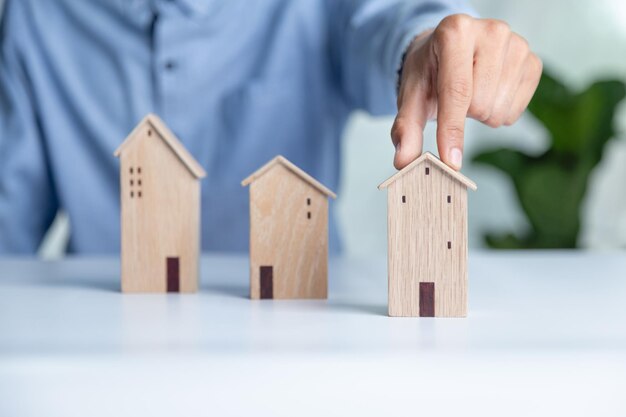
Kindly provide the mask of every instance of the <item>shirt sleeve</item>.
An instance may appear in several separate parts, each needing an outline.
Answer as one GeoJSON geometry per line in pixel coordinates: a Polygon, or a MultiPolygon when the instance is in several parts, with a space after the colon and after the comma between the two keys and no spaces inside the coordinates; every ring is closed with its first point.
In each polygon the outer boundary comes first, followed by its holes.
{"type": "Polygon", "coordinates": [[[18,44],[23,35],[17,29],[23,27],[20,23],[19,1],[7,0],[0,24],[0,254],[32,254],[36,252],[40,243],[56,214],[58,204],[53,188],[43,140],[38,124],[34,98],[28,72],[18,44]]]}
{"type": "Polygon", "coordinates": [[[328,9],[330,25],[330,47],[332,60],[335,66],[343,94],[353,108],[365,110],[375,115],[392,114],[396,112],[396,93],[397,73],[402,62],[402,56],[413,38],[427,29],[436,27],[443,18],[451,14],[462,13],[475,14],[464,0],[328,0],[328,9]]]}

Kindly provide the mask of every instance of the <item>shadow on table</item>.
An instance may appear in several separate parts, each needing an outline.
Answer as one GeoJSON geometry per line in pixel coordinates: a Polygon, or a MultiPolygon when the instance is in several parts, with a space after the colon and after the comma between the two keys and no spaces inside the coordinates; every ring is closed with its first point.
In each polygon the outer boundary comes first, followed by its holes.
{"type": "Polygon", "coordinates": [[[217,294],[230,297],[239,298],[249,299],[248,285],[229,285],[201,284],[200,288],[200,292],[208,293],[217,294]]]}
{"type": "Polygon", "coordinates": [[[47,287],[83,289],[120,293],[121,289],[119,280],[109,276],[97,278],[90,277],[88,278],[75,277],[60,279],[41,279],[40,284],[47,287]]]}
{"type": "Polygon", "coordinates": [[[349,302],[337,301],[339,302],[335,302],[329,303],[329,308],[332,309],[341,310],[363,314],[363,313],[372,315],[383,316],[387,317],[387,304],[382,305],[370,304],[365,303],[349,302]]]}
{"type": "MultiPolygon", "coordinates": [[[[351,302],[330,299],[326,307],[328,310],[337,311],[343,311],[362,314],[366,314],[380,316],[387,316],[387,305],[385,304],[378,305],[365,303],[351,302]]],[[[200,291],[211,294],[217,294],[229,297],[250,300],[249,293],[249,289],[248,285],[227,285],[201,284],[200,291]]],[[[290,300],[294,301],[298,300],[290,300]]]]}

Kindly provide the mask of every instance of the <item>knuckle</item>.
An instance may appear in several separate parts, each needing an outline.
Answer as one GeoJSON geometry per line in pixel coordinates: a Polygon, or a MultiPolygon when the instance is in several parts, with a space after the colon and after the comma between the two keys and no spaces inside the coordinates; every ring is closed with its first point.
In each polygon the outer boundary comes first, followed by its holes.
{"type": "Polygon", "coordinates": [[[469,112],[470,116],[479,121],[484,121],[488,119],[491,115],[492,110],[491,106],[487,105],[486,101],[474,101],[469,108],[469,112]]]}
{"type": "Polygon", "coordinates": [[[488,36],[498,38],[505,37],[509,36],[511,32],[510,27],[506,22],[500,20],[494,19],[487,19],[485,22],[485,30],[488,36]]]}
{"type": "Polygon", "coordinates": [[[466,80],[456,80],[443,87],[442,91],[445,96],[450,98],[453,103],[457,105],[464,105],[468,103],[471,97],[471,83],[466,80]]]}
{"type": "Polygon", "coordinates": [[[503,124],[505,126],[511,126],[518,120],[519,116],[515,115],[517,116],[511,116],[507,117],[503,124]]]}
{"type": "Polygon", "coordinates": [[[543,69],[543,62],[536,54],[532,53],[530,55],[531,64],[534,71],[538,76],[542,73],[543,69]]]}
{"type": "Polygon", "coordinates": [[[508,114],[504,121],[504,125],[506,126],[510,126],[514,124],[520,119],[524,112],[525,108],[517,108],[508,114]]]}
{"type": "Polygon", "coordinates": [[[521,36],[517,35],[516,35],[511,38],[511,42],[510,47],[512,47],[515,52],[521,55],[526,54],[530,51],[530,49],[529,44],[527,40],[521,36]]]}
{"type": "Polygon", "coordinates": [[[445,26],[448,26],[455,29],[459,31],[463,31],[467,29],[471,23],[472,19],[471,17],[465,14],[454,14],[446,17],[441,23],[445,22],[445,26]]]}
{"type": "Polygon", "coordinates": [[[505,117],[503,115],[496,113],[497,114],[492,114],[489,118],[485,120],[485,124],[490,127],[495,128],[499,127],[503,125],[505,121],[505,117]]]}
{"type": "Polygon", "coordinates": [[[453,124],[448,124],[443,127],[443,132],[448,141],[455,145],[462,143],[464,135],[464,129],[463,125],[453,124]]]}
{"type": "Polygon", "coordinates": [[[403,137],[406,135],[407,129],[406,123],[402,117],[397,117],[394,122],[391,129],[391,134],[392,138],[396,141],[398,141],[403,137]]]}
{"type": "Polygon", "coordinates": [[[462,14],[454,14],[446,17],[442,20],[438,26],[435,31],[435,35],[440,39],[447,39],[451,37],[454,38],[458,36],[461,36],[467,32],[471,26],[472,20],[470,16],[462,14]]]}

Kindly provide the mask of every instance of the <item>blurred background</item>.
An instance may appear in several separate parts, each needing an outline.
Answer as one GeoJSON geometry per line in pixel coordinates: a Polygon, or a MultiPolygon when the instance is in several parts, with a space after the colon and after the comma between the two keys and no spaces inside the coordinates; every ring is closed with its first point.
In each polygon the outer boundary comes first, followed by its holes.
{"type": "MultiPolygon", "coordinates": [[[[571,230],[572,211],[580,210],[580,224],[575,245],[584,248],[626,248],[626,242],[626,123],[626,101],[612,106],[611,101],[621,88],[620,83],[601,84],[604,89],[593,89],[594,97],[573,97],[565,103],[558,103],[559,90],[543,82],[535,99],[545,95],[541,102],[563,107],[562,116],[546,114],[540,105],[537,111],[552,129],[569,126],[572,132],[558,132],[559,136],[574,143],[576,134],[588,143],[567,153],[565,165],[578,153],[582,155],[592,154],[605,142],[600,131],[610,127],[611,108],[615,108],[614,129],[613,139],[606,142],[601,158],[589,173],[565,172],[565,177],[572,180],[558,185],[549,181],[559,175],[539,166],[527,166],[518,174],[530,178],[534,174],[548,195],[537,196],[523,194],[524,204],[543,209],[530,221],[524,210],[510,176],[490,166],[472,162],[472,158],[480,153],[497,148],[515,149],[534,156],[541,155],[552,147],[551,140],[553,133],[533,115],[527,113],[515,126],[493,129],[468,120],[463,172],[478,184],[478,192],[470,192],[469,217],[470,248],[486,248],[485,233],[526,235],[537,222],[542,236],[554,234],[550,226],[571,230]],[[580,192],[580,184],[571,185],[578,179],[588,178],[588,186],[578,204],[574,195],[580,192]],[[563,189],[566,195],[549,195],[563,189]],[[583,132],[587,126],[595,132],[583,132]]],[[[593,83],[603,80],[626,81],[626,3],[622,0],[583,0],[574,2],[566,0],[528,0],[521,2],[494,0],[470,0],[480,16],[506,20],[515,31],[526,38],[535,52],[543,59],[546,71],[575,94],[588,90],[593,83]]],[[[392,165],[393,151],[389,137],[392,118],[373,118],[358,113],[353,118],[345,134],[343,183],[338,203],[348,255],[384,254],[386,250],[386,196],[375,187],[394,172],[392,165]]],[[[554,242],[529,242],[526,247],[572,247],[568,235],[554,242]]],[[[426,134],[426,150],[436,151],[434,127],[431,123],[426,134]]],[[[534,184],[520,184],[528,190],[534,184]]]]}
{"type": "MultiPolygon", "coordinates": [[[[523,2],[504,2],[500,0],[473,0],[469,1],[481,16],[502,19],[528,40],[532,48],[543,60],[547,75],[543,80],[530,112],[516,126],[494,130],[468,120],[463,172],[478,184],[478,191],[470,195],[469,231],[471,248],[528,248],[575,247],[600,249],[626,247],[626,138],[626,101],[621,101],[626,80],[626,3],[622,0],[527,0],[523,2]]],[[[386,252],[386,195],[376,186],[393,173],[393,151],[389,134],[393,118],[373,118],[363,114],[355,114],[345,131],[343,175],[337,203],[347,256],[383,256],[386,252]]],[[[67,236],[67,221],[61,213],[40,249],[40,256],[50,259],[62,256],[67,236]]],[[[426,149],[436,153],[433,124],[426,131],[426,149]]]]}

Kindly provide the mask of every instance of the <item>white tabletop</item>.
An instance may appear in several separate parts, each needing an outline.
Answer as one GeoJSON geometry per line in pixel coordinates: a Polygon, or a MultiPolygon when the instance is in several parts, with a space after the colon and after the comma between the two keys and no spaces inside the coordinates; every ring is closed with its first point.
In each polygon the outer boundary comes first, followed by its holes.
{"type": "Polygon", "coordinates": [[[508,252],[470,254],[470,306],[468,319],[394,318],[386,317],[386,264],[384,258],[365,260],[331,259],[329,301],[249,301],[247,258],[213,255],[202,259],[200,293],[189,295],[124,295],[119,292],[119,262],[115,259],[72,259],[50,263],[26,259],[0,259],[0,416],[270,416],[397,416],[401,415],[508,416],[625,416],[626,408],[626,253],[508,252]]]}

